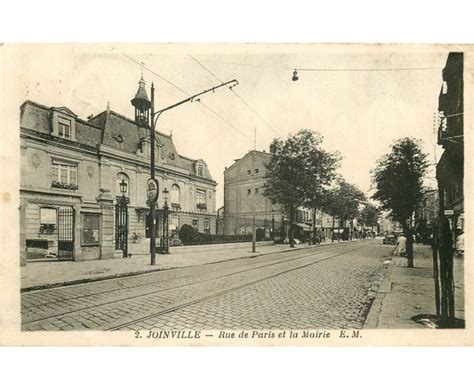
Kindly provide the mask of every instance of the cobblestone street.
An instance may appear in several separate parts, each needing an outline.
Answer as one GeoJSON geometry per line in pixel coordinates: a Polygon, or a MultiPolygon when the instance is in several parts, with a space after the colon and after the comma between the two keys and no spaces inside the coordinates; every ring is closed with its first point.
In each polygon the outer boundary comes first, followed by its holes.
{"type": "Polygon", "coordinates": [[[254,258],[238,259],[192,267],[64,287],[22,293],[22,330],[78,330],[91,329],[114,330],[163,329],[243,329],[362,328],[376,289],[381,280],[384,268],[382,263],[394,248],[382,245],[380,241],[358,241],[330,246],[310,247],[297,251],[264,255],[254,258]]]}

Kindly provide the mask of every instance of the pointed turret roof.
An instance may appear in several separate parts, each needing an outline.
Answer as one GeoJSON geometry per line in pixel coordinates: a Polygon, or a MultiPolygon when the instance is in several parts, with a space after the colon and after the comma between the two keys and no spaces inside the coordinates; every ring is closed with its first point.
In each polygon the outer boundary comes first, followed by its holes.
{"type": "Polygon", "coordinates": [[[148,108],[152,105],[147,95],[145,87],[146,84],[144,79],[142,75],[139,81],[139,87],[136,93],[134,98],[131,101],[132,105],[136,106],[145,106],[143,107],[148,108]]]}

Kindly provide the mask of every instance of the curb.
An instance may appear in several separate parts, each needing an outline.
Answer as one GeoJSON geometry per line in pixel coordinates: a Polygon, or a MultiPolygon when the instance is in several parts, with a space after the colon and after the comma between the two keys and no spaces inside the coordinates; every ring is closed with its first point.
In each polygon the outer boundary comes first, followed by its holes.
{"type": "Polygon", "coordinates": [[[207,263],[190,265],[181,267],[160,268],[149,270],[137,271],[111,275],[86,278],[62,282],[52,283],[20,288],[20,293],[50,289],[81,284],[94,282],[98,282],[113,279],[142,275],[155,272],[179,269],[190,268],[205,265],[221,263],[234,260],[254,258],[256,257],[278,253],[284,253],[299,250],[315,248],[337,244],[339,242],[332,242],[324,245],[308,245],[300,247],[282,250],[282,251],[267,253],[256,253],[249,256],[243,256],[207,263]]]}
{"type": "Polygon", "coordinates": [[[383,279],[376,293],[375,299],[373,301],[370,308],[363,326],[363,329],[376,329],[378,324],[379,317],[383,303],[383,301],[388,293],[390,293],[392,285],[391,276],[393,269],[395,265],[395,261],[393,255],[386,259],[391,261],[384,274],[383,279]]]}

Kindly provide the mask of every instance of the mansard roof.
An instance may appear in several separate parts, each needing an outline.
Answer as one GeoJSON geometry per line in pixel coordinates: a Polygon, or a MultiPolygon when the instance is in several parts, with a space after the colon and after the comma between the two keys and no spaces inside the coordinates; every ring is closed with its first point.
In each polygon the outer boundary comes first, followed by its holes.
{"type": "MultiPolygon", "coordinates": [[[[106,110],[86,121],[76,117],[76,139],[78,143],[94,147],[105,145],[135,154],[137,152],[141,140],[148,137],[148,133],[147,129],[137,124],[133,120],[111,110],[106,110]]],[[[162,156],[166,162],[167,166],[173,166],[185,170],[191,175],[196,175],[196,162],[201,162],[204,164],[203,177],[209,180],[213,180],[205,162],[200,159],[194,159],[180,155],[177,151],[171,136],[160,132],[156,132],[156,139],[161,148],[162,156]]],[[[51,134],[51,113],[53,109],[58,110],[58,108],[45,106],[31,101],[26,101],[21,105],[20,127],[26,129],[46,134],[51,134]]],[[[64,107],[62,109],[68,110],[72,116],[73,112],[64,107]]],[[[157,161],[158,166],[161,163],[157,161]]]]}

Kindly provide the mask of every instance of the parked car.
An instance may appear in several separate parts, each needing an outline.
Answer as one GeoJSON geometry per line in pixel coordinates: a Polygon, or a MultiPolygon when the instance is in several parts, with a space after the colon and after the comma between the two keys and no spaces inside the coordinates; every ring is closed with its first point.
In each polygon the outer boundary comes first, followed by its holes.
{"type": "Polygon", "coordinates": [[[397,241],[397,237],[396,236],[392,234],[387,234],[389,235],[385,235],[385,237],[383,239],[383,244],[395,245],[397,241]]]}

